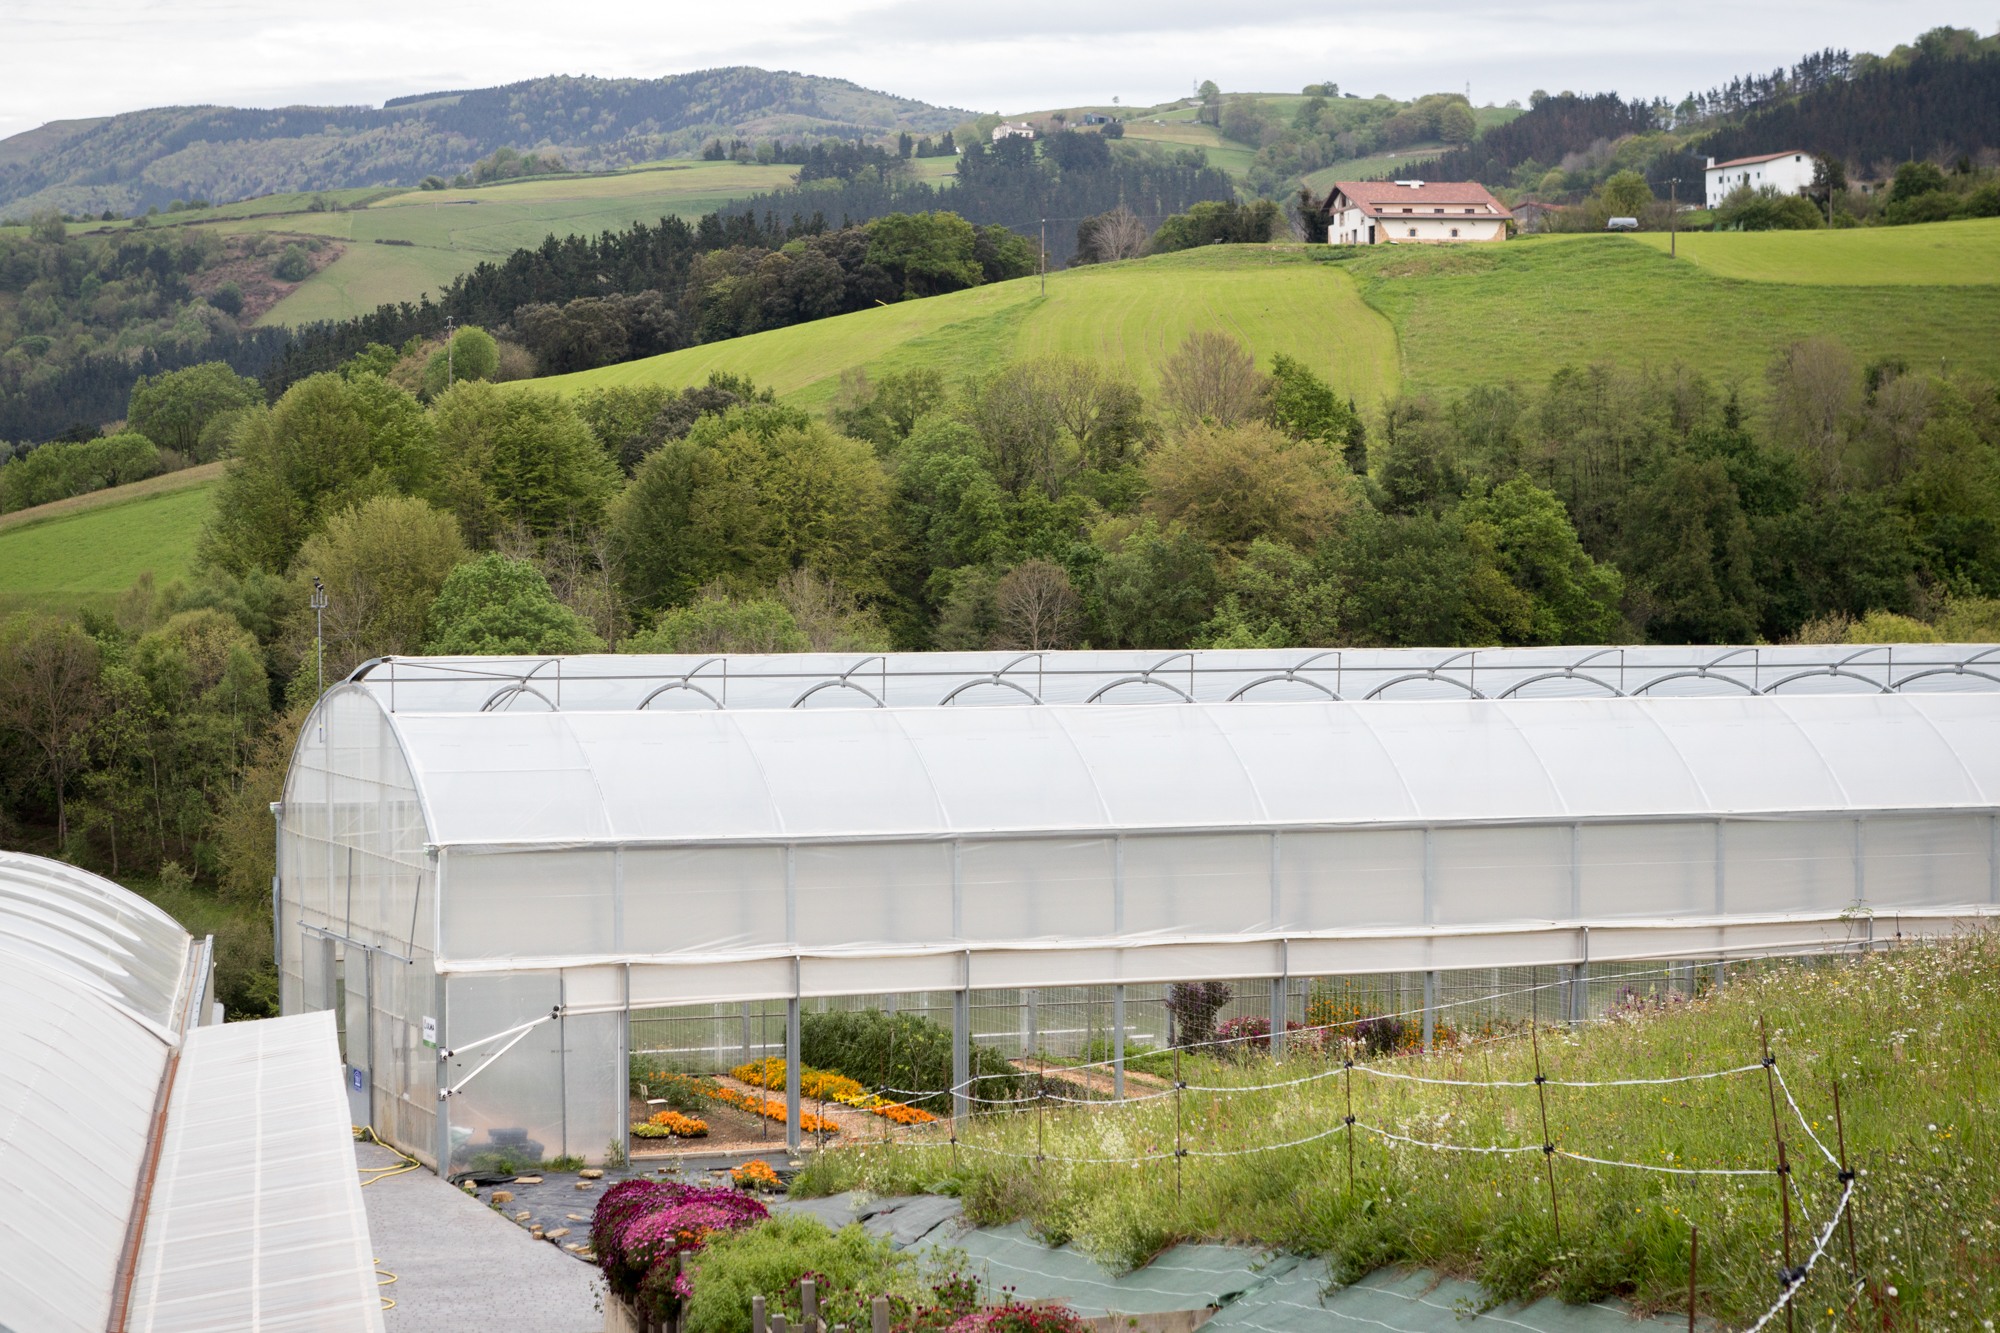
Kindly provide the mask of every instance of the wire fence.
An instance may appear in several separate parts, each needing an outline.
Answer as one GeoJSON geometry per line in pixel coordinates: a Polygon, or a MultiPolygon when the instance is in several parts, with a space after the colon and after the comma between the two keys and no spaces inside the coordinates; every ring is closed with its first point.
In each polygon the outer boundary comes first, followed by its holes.
{"type": "MultiPolygon", "coordinates": [[[[1778,1297],[1747,1333],[1792,1319],[1791,1303],[1823,1259],[1843,1221],[1848,1224],[1854,1301],[1869,1285],[1853,1254],[1851,1208],[1858,1176],[1821,1136],[1767,1049],[1759,1060],[1665,1077],[1554,1079],[1542,1070],[1538,1032],[1548,1024],[1598,1021],[1635,1007],[1673,1005],[1777,958],[1756,958],[1722,965],[1707,961],[1572,968],[1495,968],[1446,973],[1291,979],[1275,987],[1265,978],[1237,984],[1214,1017],[1222,1036],[1177,1044],[1165,986],[1128,986],[1122,1000],[1127,1050],[1156,1070],[1171,1058],[1172,1080],[1114,1097],[1069,1094],[1080,1085],[1063,1080],[1103,1070],[1117,999],[1108,987],[974,992],[973,1037],[1043,1074],[1006,1098],[980,1096],[980,1075],[948,1088],[877,1088],[877,1095],[920,1100],[954,1094],[967,1108],[1034,1108],[1038,1113],[1035,1150],[986,1141],[975,1129],[984,1119],[937,1122],[902,1140],[908,1146],[1080,1168],[1173,1165],[1177,1192],[1183,1163],[1296,1150],[1345,1138],[1351,1190],[1356,1135],[1423,1152],[1542,1160],[1559,1245],[1561,1232],[1555,1162],[1684,1178],[1771,1178],[1784,1215],[1778,1297]],[[1693,1166],[1625,1160],[1560,1146],[1549,1122],[1548,1090],[1594,1091],[1751,1079],[1762,1073],[1771,1107],[1774,1160],[1770,1166],[1693,1166]],[[1355,1076],[1397,1084],[1534,1091],[1541,1113],[1539,1142],[1467,1142],[1421,1137],[1353,1113],[1355,1076]],[[1272,1096],[1335,1079],[1344,1081],[1348,1111],[1335,1123],[1301,1136],[1237,1147],[1190,1144],[1183,1133],[1182,1100],[1272,1096]],[[1536,1045],[1533,1079],[1439,1077],[1365,1062],[1355,1034],[1365,1026],[1422,1018],[1428,1036],[1464,1044],[1526,1034],[1536,1045]],[[1113,1111],[1144,1106],[1174,1100],[1174,1146],[1109,1155],[1045,1150],[1040,1116],[1045,1104],[1113,1111]],[[1191,1082],[1181,1077],[1181,1055],[1232,1056],[1270,1043],[1248,1019],[1270,1032],[1278,1016],[1309,1063],[1305,1073],[1252,1083],[1191,1082]],[[1825,1222],[1814,1224],[1805,1191],[1788,1158],[1779,1100],[1840,1185],[1825,1222]],[[1810,1247],[1801,1263],[1793,1263],[1793,1205],[1808,1223],[1810,1247]]],[[[634,1051],[721,1066],[783,1049],[783,1008],[751,1006],[709,1006],[633,1015],[634,1051]]],[[[880,1009],[951,1022],[951,992],[911,996],[862,996],[812,1003],[816,1009],[880,1009]]],[[[1700,1229],[1690,1222],[1690,1305],[1700,1229]]],[[[1835,962],[1836,954],[1784,958],[1792,966],[1835,962]]]]}

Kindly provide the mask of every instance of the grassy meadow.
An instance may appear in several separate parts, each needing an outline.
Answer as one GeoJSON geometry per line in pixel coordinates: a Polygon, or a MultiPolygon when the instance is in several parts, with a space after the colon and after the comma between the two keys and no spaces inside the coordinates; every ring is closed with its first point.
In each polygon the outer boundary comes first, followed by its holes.
{"type": "Polygon", "coordinates": [[[1657,1167],[1756,1171],[1757,1175],[1684,1175],[1554,1158],[1557,1222],[1552,1216],[1533,1045],[1525,1032],[1450,1045],[1431,1053],[1366,1061],[1352,1081],[1353,1185],[1348,1184],[1346,1042],[1274,1063],[1256,1051],[1232,1060],[1186,1057],[1184,1096],[977,1116],[960,1135],[960,1146],[867,1145],[823,1152],[803,1172],[796,1192],[956,1192],[982,1225],[1025,1219],[1050,1243],[1071,1243],[1113,1270],[1130,1269],[1183,1238],[1231,1241],[1327,1257],[1337,1280],[1352,1281],[1384,1265],[1409,1264],[1479,1281],[1497,1299],[1626,1297],[1643,1312],[1686,1310],[1690,1227],[1700,1227],[1698,1311],[1726,1327],[1745,1327],[1776,1299],[1782,1217],[1774,1181],[1773,1110],[1763,1070],[1655,1086],[1574,1088],[1560,1082],[1672,1078],[1757,1064],[1760,1020],[1804,1125],[1775,1093],[1794,1181],[1792,1263],[1803,1263],[1843,1192],[1836,1168],[1809,1135],[1837,1154],[1832,1085],[1839,1079],[1846,1148],[1859,1175],[1852,1216],[1861,1273],[1874,1284],[1858,1324],[1842,1318],[1856,1284],[1840,1232],[1796,1298],[1797,1328],[1982,1329],[2000,1310],[1993,1260],[2000,1244],[2000,1067],[1978,1056],[2000,1040],[2000,934],[1989,931],[1944,943],[1816,963],[1736,964],[1727,984],[1692,1001],[1637,997],[1589,1025],[1540,1033],[1549,1137],[1561,1153],[1657,1167]],[[1441,1151],[1382,1138],[1383,1131],[1428,1144],[1526,1149],[1502,1154],[1441,1151]],[[1386,1074],[1466,1081],[1466,1087],[1415,1083],[1386,1074]],[[1188,1148],[1176,1188],[1175,1143],[1188,1148]]]}
{"type": "MultiPolygon", "coordinates": [[[[2000,219],[1973,219],[1912,226],[1815,231],[1693,232],[1671,238],[1679,257],[1716,276],[1755,282],[1814,285],[1867,286],[1906,285],[1929,286],[2000,285],[2000,219]]],[[[1663,233],[1644,233],[1634,238],[1665,253],[1671,240],[1663,233]]]]}
{"type": "Polygon", "coordinates": [[[1302,248],[1236,246],[1050,273],[1044,297],[1037,278],[1022,279],[696,347],[662,356],[540,381],[568,392],[610,385],[654,383],[677,387],[701,382],[717,369],[748,375],[802,406],[819,407],[833,400],[844,372],[936,367],[954,380],[1014,357],[1058,353],[1090,357],[1123,371],[1148,390],[1155,384],[1158,364],[1192,330],[1218,327],[1243,339],[1265,363],[1277,351],[1297,356],[1345,392],[1373,394],[1396,382],[1395,345],[1391,328],[1360,301],[1354,284],[1338,266],[1313,262],[1302,248]]]}
{"type": "Polygon", "coordinates": [[[613,384],[693,385],[718,369],[748,375],[805,407],[830,402],[845,371],[936,367],[952,380],[1008,357],[1058,352],[1093,357],[1152,387],[1158,362],[1193,328],[1217,327],[1241,337],[1263,363],[1280,350],[1298,357],[1363,405],[1375,405],[1404,386],[1448,390],[1508,382],[1538,383],[1563,366],[1609,362],[1629,367],[1686,365],[1757,398],[1770,357],[1794,340],[1819,335],[1837,337],[1862,361],[1892,354],[2000,378],[2000,262],[2000,220],[1849,232],[1781,234],[1792,244],[1770,248],[1764,234],[1703,235],[1704,259],[1671,260],[1646,237],[1550,236],[1479,247],[1392,247],[1342,251],[1281,245],[1220,247],[1050,274],[1046,298],[1033,278],[847,315],[544,381],[566,391],[613,384]],[[1787,272],[1790,280],[1751,280],[1722,274],[1731,263],[1787,272]],[[1832,254],[1816,254],[1812,242],[1832,243],[1832,254]]]}
{"type": "Polygon", "coordinates": [[[0,516],[0,615],[20,610],[66,611],[109,608],[136,579],[149,571],[161,585],[187,574],[192,566],[196,542],[209,510],[222,465],[214,464],[0,516]]]}
{"type": "MultiPolygon", "coordinates": [[[[1843,270],[1839,261],[1795,263],[1792,274],[1822,274],[1820,280],[1752,281],[1719,275],[1714,267],[1684,258],[1672,261],[1648,239],[1608,236],[1547,236],[1463,249],[1387,247],[1361,252],[1350,264],[1364,298],[1396,327],[1405,382],[1440,389],[1543,380],[1556,368],[1600,362],[1662,368],[1682,363],[1726,383],[1739,383],[1752,399],[1762,394],[1764,369],[1774,353],[1796,339],[1824,335],[1841,341],[1862,361],[1895,354],[1914,364],[1945,364],[1991,378],[2000,377],[2000,302],[1992,288],[1945,282],[1960,261],[1941,262],[1932,255],[1975,253],[1987,243],[1978,228],[2000,229],[1998,223],[1972,223],[1946,251],[1933,248],[1937,228],[1965,228],[1961,222],[1885,229],[1865,234],[1883,257],[1878,268],[1932,274],[1931,284],[1882,280],[1866,285],[1827,279],[1843,270]]],[[[1726,255],[1732,243],[1764,241],[1753,233],[1701,237],[1726,255]]],[[[1856,233],[1795,233],[1803,241],[1840,238],[1856,233]]]]}

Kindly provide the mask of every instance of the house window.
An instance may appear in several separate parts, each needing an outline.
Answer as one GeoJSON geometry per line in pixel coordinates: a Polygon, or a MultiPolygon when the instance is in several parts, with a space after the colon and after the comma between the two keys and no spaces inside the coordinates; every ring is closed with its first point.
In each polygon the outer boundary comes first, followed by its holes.
{"type": "Polygon", "coordinates": [[[1467,214],[1472,214],[1478,211],[1474,208],[1466,208],[1462,211],[1467,214]]]}
{"type": "Polygon", "coordinates": [[[1416,228],[1412,227],[1408,229],[1408,237],[1414,238],[1418,235],[1416,228]]]}
{"type": "Polygon", "coordinates": [[[1458,228],[1452,228],[1449,235],[1453,238],[1459,238],[1460,233],[1458,228]]]}
{"type": "Polygon", "coordinates": [[[1439,214],[1443,214],[1445,211],[1445,209],[1441,207],[1434,209],[1434,213],[1439,214]]]}

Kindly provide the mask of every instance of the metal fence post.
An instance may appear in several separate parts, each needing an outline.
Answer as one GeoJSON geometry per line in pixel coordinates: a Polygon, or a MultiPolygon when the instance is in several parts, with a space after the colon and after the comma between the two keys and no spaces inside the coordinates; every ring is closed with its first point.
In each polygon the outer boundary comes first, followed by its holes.
{"type": "Polygon", "coordinates": [[[953,1114],[960,1130],[970,1110],[970,1046],[971,1042],[970,969],[970,954],[968,950],[962,956],[961,987],[953,993],[952,1050],[952,1076],[953,1114]]]}

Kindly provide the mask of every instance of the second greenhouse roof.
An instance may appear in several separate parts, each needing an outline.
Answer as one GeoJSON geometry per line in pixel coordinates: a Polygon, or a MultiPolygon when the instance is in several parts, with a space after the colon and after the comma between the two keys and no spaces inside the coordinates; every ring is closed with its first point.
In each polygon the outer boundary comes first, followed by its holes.
{"type": "Polygon", "coordinates": [[[640,843],[936,838],[976,835],[1216,828],[1569,821],[2000,807],[2000,694],[1414,702],[1391,710],[1349,703],[1144,707],[600,713],[400,713],[389,720],[410,764],[435,845],[498,848],[640,843]]]}

